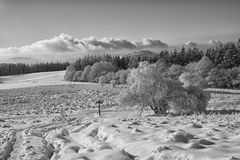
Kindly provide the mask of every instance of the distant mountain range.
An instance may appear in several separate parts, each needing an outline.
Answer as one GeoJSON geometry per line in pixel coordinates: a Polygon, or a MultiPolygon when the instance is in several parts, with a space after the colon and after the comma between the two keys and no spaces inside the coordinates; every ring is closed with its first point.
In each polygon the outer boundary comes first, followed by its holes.
{"type": "Polygon", "coordinates": [[[126,55],[126,56],[135,57],[143,57],[147,56],[151,57],[152,56],[156,56],[157,54],[157,53],[147,50],[144,50],[140,51],[135,51],[132,53],[126,55]]]}

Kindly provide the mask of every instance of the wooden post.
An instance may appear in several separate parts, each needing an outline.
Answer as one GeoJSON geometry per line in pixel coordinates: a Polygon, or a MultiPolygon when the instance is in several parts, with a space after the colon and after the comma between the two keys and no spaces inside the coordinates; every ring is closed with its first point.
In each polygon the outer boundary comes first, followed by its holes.
{"type": "Polygon", "coordinates": [[[98,111],[99,117],[101,114],[101,110],[100,105],[104,102],[102,100],[98,100],[96,103],[98,104],[98,111]]]}
{"type": "Polygon", "coordinates": [[[100,102],[98,107],[99,111],[98,109],[99,117],[101,114],[100,107],[100,102]]]}

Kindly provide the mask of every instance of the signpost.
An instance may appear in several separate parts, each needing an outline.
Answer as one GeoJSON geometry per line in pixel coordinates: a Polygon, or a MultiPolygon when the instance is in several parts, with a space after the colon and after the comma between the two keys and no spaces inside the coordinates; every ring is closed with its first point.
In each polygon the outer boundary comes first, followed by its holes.
{"type": "Polygon", "coordinates": [[[101,114],[101,110],[100,105],[103,104],[103,100],[99,100],[95,103],[98,104],[98,113],[100,117],[101,114]]]}

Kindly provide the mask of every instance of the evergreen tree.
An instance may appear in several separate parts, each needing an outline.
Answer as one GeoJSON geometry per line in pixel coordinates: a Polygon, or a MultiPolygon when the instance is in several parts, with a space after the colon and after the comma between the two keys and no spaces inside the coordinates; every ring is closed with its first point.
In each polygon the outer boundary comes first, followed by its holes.
{"type": "Polygon", "coordinates": [[[226,44],[225,49],[226,49],[225,52],[222,62],[219,65],[220,67],[225,68],[234,68],[232,67],[237,66],[239,65],[238,63],[240,60],[240,55],[238,53],[236,46],[233,42],[230,42],[226,44]]]}

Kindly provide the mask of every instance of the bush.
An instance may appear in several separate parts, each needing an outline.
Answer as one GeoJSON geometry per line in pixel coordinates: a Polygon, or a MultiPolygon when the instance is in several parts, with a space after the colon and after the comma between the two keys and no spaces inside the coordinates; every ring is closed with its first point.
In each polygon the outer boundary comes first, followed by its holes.
{"type": "Polygon", "coordinates": [[[107,78],[106,80],[105,76],[101,76],[100,78],[99,76],[99,80],[98,83],[102,85],[102,86],[107,83],[107,78]]]}
{"type": "Polygon", "coordinates": [[[240,67],[235,67],[230,70],[231,78],[231,84],[232,88],[240,88],[240,67]]]}
{"type": "Polygon", "coordinates": [[[114,88],[116,84],[117,84],[119,83],[115,80],[111,80],[110,83],[110,85],[111,83],[114,88]]]}
{"type": "Polygon", "coordinates": [[[91,68],[91,70],[89,74],[89,81],[94,82],[98,82],[99,77],[102,76],[106,75],[109,72],[114,72],[116,71],[116,67],[111,63],[107,62],[98,62],[94,64],[91,68]]]}
{"type": "Polygon", "coordinates": [[[115,73],[113,72],[109,72],[104,76],[106,80],[106,83],[110,84],[110,81],[114,79],[115,75],[115,73]]]}
{"type": "Polygon", "coordinates": [[[161,70],[162,65],[154,64],[150,65],[150,64],[146,62],[142,62],[137,69],[131,70],[128,79],[129,88],[120,96],[119,100],[120,104],[132,106],[137,105],[141,106],[142,109],[149,106],[153,110],[155,114],[161,114],[174,113],[174,115],[184,113],[203,112],[206,108],[206,104],[208,100],[207,95],[199,88],[192,86],[182,87],[181,83],[163,78],[161,70]],[[194,93],[198,91],[201,93],[194,93]]]}
{"type": "Polygon", "coordinates": [[[196,73],[200,76],[202,77],[206,77],[209,71],[215,67],[214,63],[206,56],[203,56],[201,60],[196,64],[195,68],[194,68],[196,73]]]}
{"type": "Polygon", "coordinates": [[[202,77],[200,76],[196,73],[189,72],[185,72],[183,73],[179,76],[179,80],[182,84],[183,82],[184,87],[190,86],[194,86],[204,88],[208,86],[206,85],[208,85],[206,80],[202,77]]]}
{"type": "Polygon", "coordinates": [[[186,88],[187,93],[191,98],[192,96],[192,101],[193,99],[195,103],[197,108],[198,112],[204,112],[206,109],[206,107],[210,98],[210,96],[208,92],[204,92],[201,88],[194,86],[189,86],[187,87],[186,88]]]}
{"type": "Polygon", "coordinates": [[[170,79],[174,80],[178,80],[178,78],[184,71],[185,70],[183,66],[179,65],[177,65],[173,64],[168,70],[167,75],[168,73],[167,77],[170,79]]]}
{"type": "Polygon", "coordinates": [[[174,95],[170,101],[169,103],[170,107],[169,113],[173,115],[188,114],[195,112],[204,112],[206,109],[207,104],[209,99],[210,99],[210,95],[198,87],[194,86],[188,86],[185,88],[185,92],[181,93],[180,91],[178,94],[174,94],[174,95]]]}
{"type": "Polygon", "coordinates": [[[127,84],[127,78],[130,71],[131,70],[120,70],[119,73],[120,71],[119,79],[119,83],[122,84],[127,84]]]}
{"type": "Polygon", "coordinates": [[[89,74],[91,70],[91,66],[86,66],[83,71],[82,75],[81,76],[81,81],[87,82],[89,78],[89,74]]]}
{"type": "Polygon", "coordinates": [[[115,76],[112,76],[112,80],[116,80],[118,83],[119,84],[126,84],[127,83],[127,79],[129,72],[129,70],[120,70],[113,75],[115,76]]]}
{"type": "Polygon", "coordinates": [[[80,82],[81,80],[81,76],[83,72],[84,71],[78,70],[80,71],[76,71],[73,75],[72,81],[80,82]]]}
{"type": "Polygon", "coordinates": [[[196,70],[194,70],[196,65],[198,64],[195,62],[193,62],[188,64],[184,67],[186,72],[193,72],[196,70]]]}
{"type": "Polygon", "coordinates": [[[72,81],[74,73],[76,72],[74,65],[75,64],[70,64],[67,68],[65,72],[64,79],[68,81],[72,81]]]}
{"type": "Polygon", "coordinates": [[[236,68],[228,69],[221,69],[215,68],[211,70],[208,74],[207,80],[209,85],[212,87],[223,88],[239,88],[240,86],[240,68],[234,67],[236,68]]]}
{"type": "Polygon", "coordinates": [[[119,71],[115,73],[113,72],[109,72],[104,76],[99,77],[99,81],[97,81],[101,84],[112,84],[114,86],[118,84],[125,84],[127,83],[127,79],[129,71],[130,70],[119,70],[119,71]]]}

